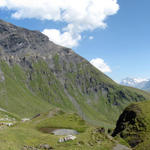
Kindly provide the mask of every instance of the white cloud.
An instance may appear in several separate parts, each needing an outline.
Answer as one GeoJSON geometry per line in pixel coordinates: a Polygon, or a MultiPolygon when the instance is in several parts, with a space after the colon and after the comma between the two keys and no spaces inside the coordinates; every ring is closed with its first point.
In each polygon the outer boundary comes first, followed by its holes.
{"type": "Polygon", "coordinates": [[[93,36],[89,36],[89,39],[92,40],[95,38],[93,36]]]}
{"type": "MultiPolygon", "coordinates": [[[[93,30],[97,28],[105,28],[107,25],[105,21],[108,16],[116,14],[119,9],[119,4],[118,6],[117,0],[0,0],[0,7],[5,7],[9,9],[9,10],[13,10],[12,17],[19,19],[24,18],[34,18],[44,20],[58,21],[67,23],[66,27],[62,29],[61,34],[67,34],[64,32],[69,32],[69,33],[72,37],[70,38],[75,38],[81,34],[81,32],[88,30],[93,30]]],[[[78,37],[77,39],[76,42],[79,42],[78,37]]]]}
{"type": "Polygon", "coordinates": [[[96,59],[92,59],[90,62],[91,64],[101,71],[105,73],[107,73],[112,72],[112,71],[109,66],[105,63],[103,59],[99,58],[94,58],[96,59]]]}
{"type": "Polygon", "coordinates": [[[1,0],[0,3],[0,7],[5,7],[6,5],[6,1],[5,0],[1,0]]]}
{"type": "Polygon", "coordinates": [[[74,47],[78,45],[78,41],[82,38],[80,37],[82,36],[78,35],[77,36],[73,38],[73,34],[72,36],[70,32],[65,32],[61,33],[59,30],[53,29],[45,29],[42,33],[48,36],[50,40],[56,43],[57,44],[67,47],[74,47]]]}

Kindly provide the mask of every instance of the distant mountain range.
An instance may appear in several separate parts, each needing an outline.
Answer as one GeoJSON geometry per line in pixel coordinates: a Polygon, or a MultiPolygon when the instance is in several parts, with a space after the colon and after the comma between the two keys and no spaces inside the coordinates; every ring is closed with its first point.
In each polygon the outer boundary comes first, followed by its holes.
{"type": "Polygon", "coordinates": [[[126,86],[129,86],[137,88],[148,91],[150,91],[150,79],[146,79],[132,78],[127,77],[127,78],[124,79],[119,83],[126,86]]]}

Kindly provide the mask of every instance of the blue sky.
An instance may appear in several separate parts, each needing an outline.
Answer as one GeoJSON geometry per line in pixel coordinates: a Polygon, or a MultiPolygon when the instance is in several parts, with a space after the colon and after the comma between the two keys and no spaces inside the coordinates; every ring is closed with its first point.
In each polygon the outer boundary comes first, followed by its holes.
{"type": "MultiPolygon", "coordinates": [[[[109,5],[113,0],[109,0],[99,3],[105,7],[101,8],[95,8],[96,12],[93,10],[88,13],[90,19],[91,17],[91,23],[86,17],[78,16],[78,12],[80,15],[80,9],[73,8],[77,14],[73,13],[71,17],[75,15],[74,20],[71,18],[68,19],[57,16],[57,13],[51,17],[48,13],[55,13],[48,11],[48,7],[52,7],[50,3],[47,7],[43,7],[45,11],[39,9],[32,8],[32,5],[26,8],[23,4],[17,2],[17,0],[11,0],[13,4],[7,3],[8,0],[2,0],[0,3],[0,18],[4,20],[23,27],[33,30],[39,30],[42,32],[46,29],[51,29],[45,32],[53,38],[57,38],[57,41],[61,44],[69,44],[66,46],[72,47],[74,51],[81,55],[89,61],[93,59],[100,58],[97,62],[101,61],[100,65],[100,69],[113,79],[116,81],[120,81],[122,79],[126,77],[145,78],[150,78],[150,63],[149,59],[150,55],[150,16],[149,18],[150,10],[149,8],[150,4],[150,0],[119,0],[109,5]],[[104,10],[107,19],[103,19],[103,12],[99,10],[104,10]],[[48,14],[48,17],[42,16],[42,11],[46,14],[48,14]],[[26,13],[33,9],[32,14],[26,13]],[[34,14],[39,10],[41,11],[41,13],[34,14]],[[98,12],[102,12],[99,16],[96,13],[98,12]],[[73,25],[71,29],[68,25],[69,24],[73,25]],[[67,40],[59,41],[63,38],[67,40]],[[94,39],[89,39],[90,36],[94,39]],[[120,9],[116,7],[118,5],[120,9]],[[14,7],[14,2],[16,4],[14,7]],[[20,13],[15,13],[18,11],[20,13]],[[107,27],[104,26],[107,24],[107,27]]],[[[70,11],[68,7],[72,6],[72,3],[68,6],[60,6],[67,12],[66,14],[68,15],[70,11]]],[[[85,1],[83,4],[83,8],[90,0],[85,1]]],[[[23,0],[24,2],[29,0],[23,0]]],[[[78,0],[76,1],[78,5],[78,0]]]]}

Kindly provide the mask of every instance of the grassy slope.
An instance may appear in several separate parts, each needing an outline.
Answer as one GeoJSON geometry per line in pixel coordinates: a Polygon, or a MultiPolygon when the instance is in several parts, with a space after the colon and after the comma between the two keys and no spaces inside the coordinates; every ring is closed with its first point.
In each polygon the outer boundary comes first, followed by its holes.
{"type": "MultiPolygon", "coordinates": [[[[148,93],[139,90],[121,86],[118,85],[106,76],[93,67],[86,63],[82,63],[76,64],[76,68],[75,70],[72,64],[70,68],[75,71],[66,72],[62,75],[67,79],[64,86],[60,81],[62,80],[57,77],[44,60],[41,59],[37,61],[31,61],[32,70],[28,67],[24,68],[19,65],[15,64],[11,66],[1,60],[0,67],[3,72],[6,80],[0,83],[0,107],[5,109],[22,117],[31,117],[39,113],[48,111],[51,107],[57,107],[61,108],[67,112],[76,112],[83,118],[87,121],[95,125],[99,125],[104,126],[107,128],[113,128],[118,117],[122,110],[129,104],[134,101],[137,101],[147,99],[150,97],[148,93]],[[106,91],[106,95],[101,92],[103,87],[106,91]],[[77,106],[73,105],[72,100],[74,100],[77,104],[77,106]],[[102,86],[101,90],[98,86],[102,86]]],[[[54,59],[55,68],[59,72],[62,67],[60,63],[58,63],[58,56],[56,60],[55,56],[54,59]]]]}
{"type": "Polygon", "coordinates": [[[50,108],[51,108],[51,105],[33,93],[28,89],[26,83],[26,79],[25,72],[17,65],[13,65],[15,66],[11,67],[2,61],[0,64],[1,69],[3,72],[5,77],[5,81],[1,82],[0,85],[0,107],[5,109],[20,116],[21,117],[33,117],[31,116],[38,114],[36,113],[44,112],[50,108]]]}
{"type": "Polygon", "coordinates": [[[43,60],[39,60],[37,63],[33,63],[32,65],[33,69],[31,74],[31,72],[29,72],[31,76],[31,80],[29,82],[29,86],[35,93],[37,95],[40,97],[41,97],[46,101],[56,106],[56,107],[60,107],[67,110],[74,110],[74,108],[72,104],[67,96],[64,92],[64,91],[63,87],[59,81],[56,77],[48,67],[48,66],[43,60]]]}
{"type": "Polygon", "coordinates": [[[20,117],[12,113],[2,110],[0,110],[0,119],[2,119],[0,122],[3,122],[3,118],[14,119],[16,120],[14,121],[19,121],[20,119],[20,117]]]}
{"type": "Polygon", "coordinates": [[[3,150],[20,150],[24,145],[33,146],[35,147],[40,145],[41,144],[50,144],[54,149],[59,150],[76,150],[74,149],[85,150],[89,149],[98,150],[110,150],[115,145],[114,141],[109,139],[105,134],[101,134],[97,132],[96,128],[90,126],[83,121],[78,115],[69,113],[71,114],[62,113],[62,111],[61,111],[54,113],[50,113],[54,110],[52,110],[48,113],[43,114],[39,117],[25,123],[19,123],[15,126],[13,127],[0,130],[0,138],[2,139],[0,142],[0,149],[3,150]],[[58,143],[58,139],[63,136],[57,136],[40,132],[38,129],[42,127],[63,128],[71,128],[77,130],[81,134],[77,135],[77,139],[73,141],[62,143],[58,143]]]}
{"type": "Polygon", "coordinates": [[[80,63],[82,64],[78,64],[78,67],[76,71],[72,73],[72,72],[66,74],[68,82],[67,86],[67,90],[70,95],[79,103],[83,113],[81,116],[85,117],[86,120],[94,124],[98,124],[102,125],[106,127],[112,127],[116,121],[117,118],[125,107],[134,101],[141,101],[145,99],[149,99],[150,98],[150,94],[140,90],[121,86],[117,84],[109,78],[102,73],[101,73],[95,68],[86,63],[80,63]],[[105,95],[102,93],[102,89],[98,87],[101,86],[107,90],[107,94],[105,95]],[[78,80],[76,79],[79,78],[78,80]],[[109,125],[111,124],[112,126],[109,125]]]}
{"type": "Polygon", "coordinates": [[[124,122],[122,122],[122,124],[124,127],[123,131],[122,131],[119,133],[123,139],[125,139],[130,145],[134,147],[135,150],[148,150],[150,146],[149,140],[150,140],[150,105],[150,101],[144,101],[146,102],[142,102],[134,104],[133,104],[127,107],[124,112],[126,112],[124,116],[124,122]],[[127,111],[130,115],[130,116],[127,117],[127,111]]]}
{"type": "Polygon", "coordinates": [[[138,105],[141,110],[141,114],[139,114],[139,120],[141,120],[141,121],[144,125],[144,127],[141,127],[140,125],[140,129],[141,131],[139,133],[140,136],[143,141],[143,142],[138,145],[136,145],[138,146],[134,148],[137,150],[145,150],[149,149],[150,145],[150,141],[149,143],[150,139],[150,103],[148,100],[147,102],[139,103],[138,105]]]}
{"type": "MultiPolygon", "coordinates": [[[[45,112],[51,109],[55,106],[60,107],[66,111],[76,111],[74,107],[64,91],[64,87],[62,86],[61,82],[58,81],[56,77],[48,67],[46,63],[40,61],[37,63],[32,63],[33,71],[31,75],[29,70],[25,71],[19,65],[15,65],[11,66],[3,62],[2,61],[0,65],[1,69],[4,73],[5,77],[5,81],[1,82],[0,85],[1,94],[0,101],[0,107],[1,107],[22,117],[31,117],[35,114],[45,112]],[[26,77],[30,74],[31,80],[26,77]]],[[[65,115],[57,116],[50,118],[46,118],[42,116],[28,124],[19,124],[12,128],[7,128],[0,131],[0,137],[4,139],[0,143],[0,149],[5,150],[7,149],[14,150],[20,149],[23,145],[31,145],[36,146],[42,143],[48,143],[57,149],[67,150],[68,149],[77,149],[75,148],[84,149],[94,149],[109,150],[114,146],[114,142],[109,139],[104,135],[98,134],[94,131],[95,129],[89,125],[85,125],[83,121],[79,119],[79,125],[75,116],[65,115]],[[42,133],[39,130],[40,127],[44,127],[46,126],[64,128],[72,128],[83,132],[78,136],[78,140],[73,142],[69,142],[62,144],[57,143],[59,137],[42,133]],[[98,143],[99,138],[103,141],[101,145],[98,143]]],[[[94,121],[101,126],[109,127],[113,127],[113,123],[115,122],[115,119],[123,108],[134,100],[134,101],[138,100],[138,93],[145,96],[147,98],[150,96],[147,93],[134,89],[117,85],[115,83],[104,76],[97,75],[99,71],[90,75],[97,80],[91,85],[96,84],[98,80],[108,85],[109,96],[110,102],[103,96],[102,96],[101,92],[97,92],[97,99],[92,92],[88,93],[90,94],[84,93],[86,86],[90,88],[91,84],[86,77],[85,71],[81,72],[76,72],[83,74],[82,77],[85,76],[86,80],[82,84],[84,89],[79,89],[73,79],[74,74],[67,75],[68,79],[67,90],[70,95],[75,98],[84,113],[88,117],[88,121],[90,122],[94,121]],[[129,97],[128,101],[124,101],[119,91],[123,91],[125,97],[129,97]],[[119,110],[117,105],[111,105],[116,101],[120,101],[119,110]],[[117,96],[115,99],[116,94],[117,92],[117,96]],[[89,103],[86,101],[89,100],[89,103]]],[[[89,73],[94,70],[88,70],[88,74],[89,73]]]]}

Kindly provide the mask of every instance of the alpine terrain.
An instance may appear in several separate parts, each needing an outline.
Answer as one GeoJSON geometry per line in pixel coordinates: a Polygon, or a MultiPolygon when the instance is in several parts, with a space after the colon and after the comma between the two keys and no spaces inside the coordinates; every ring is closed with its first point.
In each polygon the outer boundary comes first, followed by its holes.
{"type": "MultiPolygon", "coordinates": [[[[49,38],[38,31],[31,31],[0,20],[0,113],[1,118],[0,121],[0,150],[41,149],[56,149],[63,150],[77,149],[114,150],[118,147],[123,147],[119,150],[131,149],[125,146],[127,146],[132,145],[132,140],[127,140],[128,136],[120,136],[125,139],[119,137],[113,138],[105,132],[107,129],[110,134],[114,127],[119,116],[126,106],[132,103],[145,101],[150,99],[150,93],[130,87],[123,86],[116,83],[107,76],[98,70],[86,60],[68,48],[57,45],[47,39],[49,38]],[[63,142],[61,134],[61,136],[50,134],[55,129],[74,129],[78,134],[76,135],[77,139],[73,141],[63,142]],[[126,144],[124,146],[117,144],[126,144]]],[[[140,124],[139,126],[145,131],[147,129],[140,124]]],[[[118,133],[117,127],[113,134],[117,135],[118,133]]],[[[131,130],[135,131],[131,126],[131,130]]],[[[143,111],[138,110],[139,113],[143,111]]]]}
{"type": "Polygon", "coordinates": [[[124,111],[120,116],[117,122],[117,124],[115,129],[112,136],[121,135],[119,136],[126,140],[133,149],[134,150],[148,150],[150,146],[149,140],[150,134],[150,102],[148,101],[144,101],[146,102],[135,103],[127,107],[124,111]]]}

